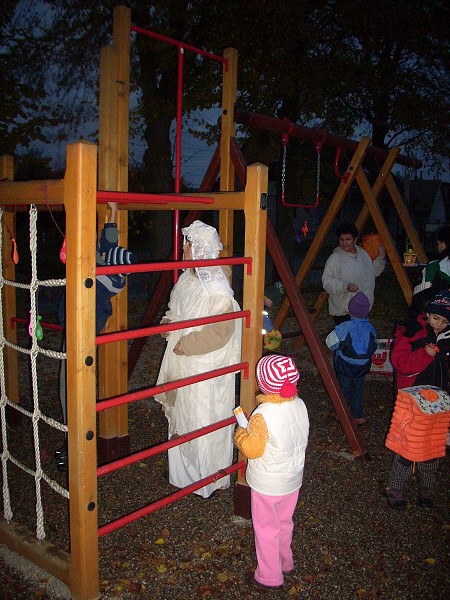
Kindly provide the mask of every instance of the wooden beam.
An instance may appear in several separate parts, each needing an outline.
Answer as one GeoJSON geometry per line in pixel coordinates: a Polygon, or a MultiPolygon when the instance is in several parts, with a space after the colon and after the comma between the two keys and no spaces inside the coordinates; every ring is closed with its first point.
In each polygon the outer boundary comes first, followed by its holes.
{"type": "Polygon", "coordinates": [[[269,220],[267,240],[268,248],[290,301],[297,319],[316,365],[350,445],[355,459],[368,458],[367,453],[356,429],[347,404],[341,390],[331,363],[327,357],[327,351],[311,318],[306,304],[293,276],[290,266],[282,249],[273,227],[269,220]]]}
{"type": "MultiPolygon", "coordinates": [[[[241,374],[240,399],[240,404],[245,412],[249,415],[256,406],[255,397],[257,389],[255,375],[256,364],[262,354],[262,338],[261,334],[263,317],[267,216],[267,209],[261,207],[261,195],[267,193],[268,185],[268,168],[260,163],[249,166],[247,174],[247,183],[245,191],[245,246],[244,250],[245,256],[252,256],[252,271],[250,275],[244,270],[243,293],[243,310],[251,310],[250,327],[243,325],[242,338],[242,361],[249,363],[249,371],[247,380],[241,374]]],[[[250,500],[249,489],[242,474],[238,471],[238,477],[235,488],[234,505],[234,513],[244,518],[250,518],[250,500]]],[[[246,460],[243,455],[239,454],[239,460],[246,460]]]]}
{"type": "Polygon", "coordinates": [[[410,214],[405,205],[391,173],[388,173],[386,177],[386,185],[398,214],[405,229],[406,234],[412,245],[420,263],[428,263],[428,258],[412,221],[410,214]]]}
{"type": "Polygon", "coordinates": [[[0,541],[11,550],[22,556],[50,574],[63,582],[68,586],[70,585],[70,555],[46,540],[38,541],[35,536],[25,527],[13,522],[7,523],[4,519],[0,518],[0,541]]]}
{"type": "Polygon", "coordinates": [[[389,231],[370,185],[362,168],[357,174],[357,180],[365,201],[368,207],[376,228],[384,243],[387,255],[389,258],[402,290],[408,306],[411,302],[412,294],[412,287],[389,231]]]}
{"type": "Polygon", "coordinates": [[[3,182],[0,186],[0,205],[21,205],[28,208],[30,204],[34,204],[38,206],[44,205],[62,205],[64,194],[64,180],[44,180],[40,181],[12,182],[3,182]]]}
{"type": "MultiPolygon", "coordinates": [[[[114,8],[113,33],[113,47],[103,49],[101,65],[102,73],[100,95],[101,102],[100,139],[104,141],[99,150],[99,188],[109,191],[115,190],[121,192],[128,192],[128,146],[130,55],[130,38],[131,12],[129,8],[122,6],[114,8]]],[[[99,398],[105,398],[126,393],[128,389],[128,349],[126,341],[119,341],[99,347],[99,398]]],[[[126,404],[103,412],[99,415],[99,462],[108,462],[129,453],[130,445],[128,426],[128,407],[126,404]]],[[[126,330],[128,326],[128,305],[127,288],[111,300],[113,311],[103,331],[108,332],[126,330]]],[[[120,210],[118,214],[119,245],[128,247],[128,210],[120,210]]],[[[104,225],[104,211],[99,211],[101,222],[98,229],[104,225]]]]}
{"type": "MultiPolygon", "coordinates": [[[[3,277],[8,280],[12,281],[16,281],[16,273],[15,264],[12,259],[12,248],[10,240],[10,236],[15,236],[15,217],[13,212],[4,211],[2,222],[2,253],[3,277]]],[[[5,338],[14,344],[17,344],[17,327],[12,323],[11,318],[17,316],[16,297],[16,288],[9,285],[2,286],[3,331],[5,338]]],[[[6,394],[11,402],[19,403],[18,362],[18,352],[9,346],[5,346],[4,349],[6,394]]],[[[13,157],[9,155],[4,155],[0,157],[0,180],[3,181],[0,188],[4,186],[6,180],[12,181],[14,177],[14,168],[13,157]]],[[[16,417],[11,417],[14,421],[16,417]]],[[[18,415],[17,411],[13,411],[18,415]]]]}
{"type": "Polygon", "coordinates": [[[67,146],[67,169],[65,179],[66,238],[67,244],[66,278],[67,282],[66,307],[67,386],[70,517],[71,563],[70,584],[72,599],[89,600],[99,596],[98,556],[96,418],[96,392],[95,295],[96,286],[95,263],[96,231],[97,147],[92,144],[79,142],[67,146]]]}
{"type": "MultiPolygon", "coordinates": [[[[224,58],[228,60],[223,65],[222,100],[221,137],[220,142],[220,191],[222,192],[234,190],[235,174],[235,170],[231,155],[231,139],[235,137],[236,126],[234,122],[234,105],[236,101],[237,87],[237,69],[238,55],[237,50],[228,47],[224,52],[224,58]]],[[[221,257],[233,256],[234,234],[234,214],[233,210],[227,209],[219,212],[219,234],[223,247],[221,257]]]]}

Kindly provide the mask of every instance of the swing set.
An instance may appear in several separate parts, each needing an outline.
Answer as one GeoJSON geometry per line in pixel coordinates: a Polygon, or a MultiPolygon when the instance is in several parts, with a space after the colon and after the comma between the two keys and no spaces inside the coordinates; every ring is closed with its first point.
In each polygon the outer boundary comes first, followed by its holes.
{"type": "MultiPolygon", "coordinates": [[[[235,138],[237,123],[252,125],[261,120],[272,131],[313,140],[317,153],[317,187],[315,204],[319,203],[320,155],[323,144],[335,143],[334,136],[276,119],[242,111],[235,106],[237,94],[237,51],[226,48],[223,58],[222,121],[221,138],[197,194],[138,194],[128,194],[128,140],[130,31],[144,32],[131,25],[131,10],[122,6],[114,9],[113,44],[102,49],[100,60],[100,112],[98,166],[97,173],[97,147],[85,141],[68,145],[65,179],[42,182],[14,182],[12,157],[1,160],[0,206],[4,207],[3,216],[4,233],[13,230],[12,219],[14,207],[33,205],[64,206],[66,213],[67,257],[66,268],[67,303],[66,307],[68,406],[69,495],[70,517],[70,556],[44,542],[37,549],[33,534],[25,535],[22,528],[0,521],[0,540],[26,556],[69,585],[73,599],[90,600],[99,596],[98,537],[154,511],[153,504],[98,528],[97,478],[142,458],[130,454],[127,404],[159,392],[156,388],[128,393],[128,381],[147,338],[167,330],[174,325],[154,325],[161,305],[173,283],[173,272],[185,264],[176,256],[180,225],[179,210],[187,211],[186,225],[207,209],[219,212],[219,234],[224,247],[219,264],[245,265],[242,311],[226,318],[244,318],[241,364],[224,367],[228,372],[242,372],[240,405],[248,415],[253,409],[256,391],[255,366],[260,357],[266,244],[287,293],[286,305],[291,304],[329,396],[341,423],[355,459],[367,459],[368,454],[354,425],[322,342],[300,291],[306,272],[305,260],[295,279],[272,224],[267,218],[268,169],[260,164],[247,166],[235,138]],[[127,246],[129,210],[170,210],[174,212],[174,252],[165,263],[126,266],[130,273],[161,269],[160,280],[138,330],[128,331],[126,292],[113,299],[114,310],[102,335],[95,337],[95,275],[119,273],[124,266],[95,268],[96,217],[101,225],[105,221],[106,205],[110,198],[119,202],[118,222],[120,245],[127,246]],[[233,251],[234,213],[243,210],[245,218],[244,257],[236,258],[233,251]],[[209,193],[220,173],[220,192],[209,193]],[[244,191],[234,191],[236,175],[244,186],[244,191]],[[94,365],[97,345],[99,377],[97,383],[94,365]]],[[[396,251],[375,201],[385,184],[398,208],[402,202],[389,171],[399,161],[398,150],[380,151],[385,161],[374,187],[369,186],[361,166],[366,152],[379,151],[370,147],[370,140],[364,138],[359,142],[352,142],[354,153],[325,219],[308,252],[308,266],[312,263],[351,184],[357,180],[367,204],[357,221],[360,228],[371,213],[394,265],[396,251]]],[[[17,333],[9,318],[16,315],[15,293],[9,286],[2,286],[5,355],[2,417],[5,421],[5,407],[19,404],[16,351],[17,333]]],[[[235,514],[249,517],[249,491],[243,475],[244,462],[241,455],[225,472],[210,475],[208,479],[237,471],[237,480],[234,491],[235,514]]],[[[15,281],[15,264],[3,246],[3,280],[15,281]]],[[[407,221],[408,236],[422,261],[425,257],[411,224],[407,221]]],[[[157,503],[159,507],[190,493],[193,489],[184,489],[157,503]]],[[[178,80],[182,81],[182,55],[187,47],[174,42],[179,55],[178,80]]],[[[178,103],[176,148],[180,147],[181,117],[178,103]]],[[[230,426],[235,420],[231,415],[230,420],[212,425],[218,427],[230,426]]],[[[197,374],[194,379],[215,377],[217,373],[197,374]]],[[[176,387],[194,382],[181,381],[164,384],[176,387]]],[[[203,480],[194,485],[198,489],[208,482],[203,480]]],[[[284,318],[280,309],[275,325],[284,318]]],[[[203,322],[213,322],[216,318],[208,317],[203,322]]],[[[187,440],[199,433],[189,432],[187,440]]]]}

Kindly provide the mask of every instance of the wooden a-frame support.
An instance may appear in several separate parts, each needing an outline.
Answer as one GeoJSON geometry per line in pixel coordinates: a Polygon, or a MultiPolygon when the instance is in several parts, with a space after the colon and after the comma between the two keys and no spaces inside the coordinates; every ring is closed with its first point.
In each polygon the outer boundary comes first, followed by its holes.
{"type": "MultiPolygon", "coordinates": [[[[385,186],[389,193],[407,234],[421,262],[428,262],[426,254],[393,178],[391,171],[398,154],[398,147],[393,148],[389,151],[372,188],[367,179],[362,164],[370,143],[370,138],[363,137],[359,143],[345,174],[325,215],[302,263],[295,277],[296,284],[299,289],[308,275],[346,197],[355,180],[362,194],[365,203],[355,223],[357,229],[361,231],[370,214],[386,249],[387,255],[391,263],[404,295],[406,302],[410,304],[412,296],[412,287],[402,262],[377,202],[378,198],[385,186]]],[[[284,301],[274,321],[274,326],[279,329],[282,325],[287,315],[291,300],[287,297],[284,301]]],[[[323,290],[315,301],[312,319],[316,320],[327,300],[328,294],[323,290]]],[[[302,335],[297,339],[296,347],[300,346],[304,339],[302,335]]]]}

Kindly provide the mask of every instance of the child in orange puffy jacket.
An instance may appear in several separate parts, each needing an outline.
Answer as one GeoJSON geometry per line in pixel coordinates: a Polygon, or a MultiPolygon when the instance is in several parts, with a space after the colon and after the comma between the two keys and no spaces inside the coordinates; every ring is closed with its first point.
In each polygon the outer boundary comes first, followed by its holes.
{"type": "Polygon", "coordinates": [[[450,398],[448,394],[448,353],[450,349],[450,293],[443,290],[430,303],[425,314],[414,319],[405,327],[399,328],[391,354],[391,361],[397,376],[398,393],[390,429],[386,441],[386,446],[395,452],[385,493],[389,506],[396,509],[405,509],[406,503],[403,494],[404,485],[408,482],[415,467],[418,473],[420,486],[417,505],[427,509],[432,509],[439,458],[445,455],[446,438],[450,418],[450,398]]]}

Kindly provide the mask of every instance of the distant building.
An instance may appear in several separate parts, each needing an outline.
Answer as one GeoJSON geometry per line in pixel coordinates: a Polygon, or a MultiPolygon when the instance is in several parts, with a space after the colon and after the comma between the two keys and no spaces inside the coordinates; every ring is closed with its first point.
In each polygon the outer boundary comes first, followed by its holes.
{"type": "Polygon", "coordinates": [[[446,224],[450,224],[450,184],[446,182],[442,182],[438,180],[429,180],[417,179],[409,182],[409,210],[414,224],[426,252],[430,253],[436,252],[436,242],[435,237],[436,231],[446,224]]]}

